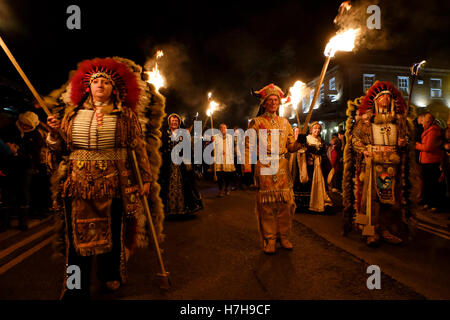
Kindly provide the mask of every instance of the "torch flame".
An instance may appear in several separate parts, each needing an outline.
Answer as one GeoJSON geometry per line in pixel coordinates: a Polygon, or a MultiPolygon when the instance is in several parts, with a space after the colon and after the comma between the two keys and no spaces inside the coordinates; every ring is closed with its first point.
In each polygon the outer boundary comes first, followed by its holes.
{"type": "MultiPolygon", "coordinates": [[[[154,67],[151,72],[147,72],[149,79],[146,81],[154,85],[156,90],[159,91],[160,88],[165,86],[165,80],[159,70],[158,63],[156,62],[154,67]]],[[[158,50],[156,56],[156,60],[164,55],[162,50],[158,50]]]]}
{"type": "Polygon", "coordinates": [[[339,8],[339,11],[345,11],[343,10],[347,11],[351,9],[352,7],[352,6],[350,1],[345,1],[342,3],[341,4],[339,8]]]}
{"type": "Polygon", "coordinates": [[[350,29],[343,33],[338,34],[331,39],[328,43],[323,54],[328,57],[333,57],[337,51],[346,51],[348,52],[353,50],[354,46],[355,39],[361,29],[350,29]]]}
{"type": "Polygon", "coordinates": [[[210,99],[212,95],[212,93],[210,91],[208,94],[208,99],[210,99]]]}
{"type": "Polygon", "coordinates": [[[209,108],[206,113],[208,117],[211,116],[219,105],[218,103],[213,100],[211,100],[209,104],[209,108]]]}
{"type": "Polygon", "coordinates": [[[300,81],[296,81],[295,83],[289,90],[291,98],[292,108],[296,110],[302,98],[306,87],[305,83],[304,83],[300,81]]]}
{"type": "Polygon", "coordinates": [[[411,69],[411,74],[415,76],[417,76],[420,69],[426,62],[425,60],[424,60],[419,63],[414,64],[411,68],[410,71],[411,69]]]}

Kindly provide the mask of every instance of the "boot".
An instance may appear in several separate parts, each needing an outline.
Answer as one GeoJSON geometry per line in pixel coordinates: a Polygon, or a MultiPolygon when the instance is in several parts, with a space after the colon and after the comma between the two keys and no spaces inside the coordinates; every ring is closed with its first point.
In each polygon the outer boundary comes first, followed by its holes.
{"type": "Polygon", "coordinates": [[[276,240],[274,239],[269,239],[264,241],[265,243],[264,249],[263,250],[265,254],[273,254],[275,253],[276,245],[276,240]]]}
{"type": "Polygon", "coordinates": [[[293,245],[292,244],[287,238],[281,238],[280,241],[281,245],[284,249],[291,250],[293,249],[293,245]]]}
{"type": "Polygon", "coordinates": [[[19,222],[18,229],[22,231],[24,231],[28,230],[29,226],[28,225],[28,218],[30,207],[28,206],[24,207],[20,207],[19,212],[19,222]]]}

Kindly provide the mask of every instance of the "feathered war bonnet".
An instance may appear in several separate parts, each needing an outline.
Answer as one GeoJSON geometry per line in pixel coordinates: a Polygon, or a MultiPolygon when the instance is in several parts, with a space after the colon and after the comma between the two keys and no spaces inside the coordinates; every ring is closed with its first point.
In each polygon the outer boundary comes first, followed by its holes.
{"type": "MultiPolygon", "coordinates": [[[[281,104],[281,100],[284,96],[284,94],[280,87],[276,86],[276,85],[272,83],[268,85],[257,91],[252,90],[252,95],[258,98],[260,98],[259,109],[257,115],[258,116],[262,115],[265,111],[264,104],[266,100],[269,96],[273,95],[277,96],[280,100],[280,104],[281,104]]],[[[279,110],[276,111],[277,115],[279,115],[279,110]]]]}
{"type": "Polygon", "coordinates": [[[69,81],[69,85],[67,89],[65,100],[69,100],[70,104],[77,106],[85,100],[89,94],[91,82],[97,78],[102,77],[113,82],[113,95],[118,98],[120,103],[126,106],[136,112],[143,106],[145,106],[144,97],[146,94],[146,84],[141,78],[142,68],[130,60],[124,58],[116,57],[111,58],[97,58],[90,60],[85,60],[79,63],[76,72],[69,81]]]}
{"type": "Polygon", "coordinates": [[[394,85],[389,82],[376,81],[368,90],[366,94],[358,108],[358,115],[361,116],[366,113],[371,111],[374,115],[375,114],[379,113],[378,106],[376,102],[377,98],[384,94],[389,94],[391,98],[391,103],[390,110],[391,114],[402,115],[406,112],[406,104],[403,98],[402,94],[394,85]]]}

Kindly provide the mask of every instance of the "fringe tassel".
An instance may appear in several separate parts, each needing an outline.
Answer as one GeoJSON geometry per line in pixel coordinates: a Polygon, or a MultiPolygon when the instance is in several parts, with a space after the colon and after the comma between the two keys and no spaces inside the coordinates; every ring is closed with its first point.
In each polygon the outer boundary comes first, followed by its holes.
{"type": "Polygon", "coordinates": [[[259,191],[257,195],[257,199],[258,203],[264,204],[269,203],[275,203],[280,202],[285,203],[292,202],[293,200],[293,193],[292,189],[283,189],[281,190],[267,190],[259,191]]]}

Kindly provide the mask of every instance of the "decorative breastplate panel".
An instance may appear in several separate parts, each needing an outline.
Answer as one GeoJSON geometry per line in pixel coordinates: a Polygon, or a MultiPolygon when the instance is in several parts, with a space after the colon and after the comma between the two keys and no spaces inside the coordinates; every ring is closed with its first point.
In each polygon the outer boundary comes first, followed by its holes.
{"type": "Polygon", "coordinates": [[[97,120],[94,110],[80,110],[75,117],[73,124],[72,134],[73,146],[78,149],[110,149],[115,147],[115,133],[117,120],[117,116],[113,115],[103,115],[102,125],[98,126],[97,120]]]}
{"type": "Polygon", "coordinates": [[[389,123],[385,123],[387,124],[372,124],[372,130],[374,142],[374,145],[393,146],[397,145],[397,127],[395,124],[389,123]]]}

